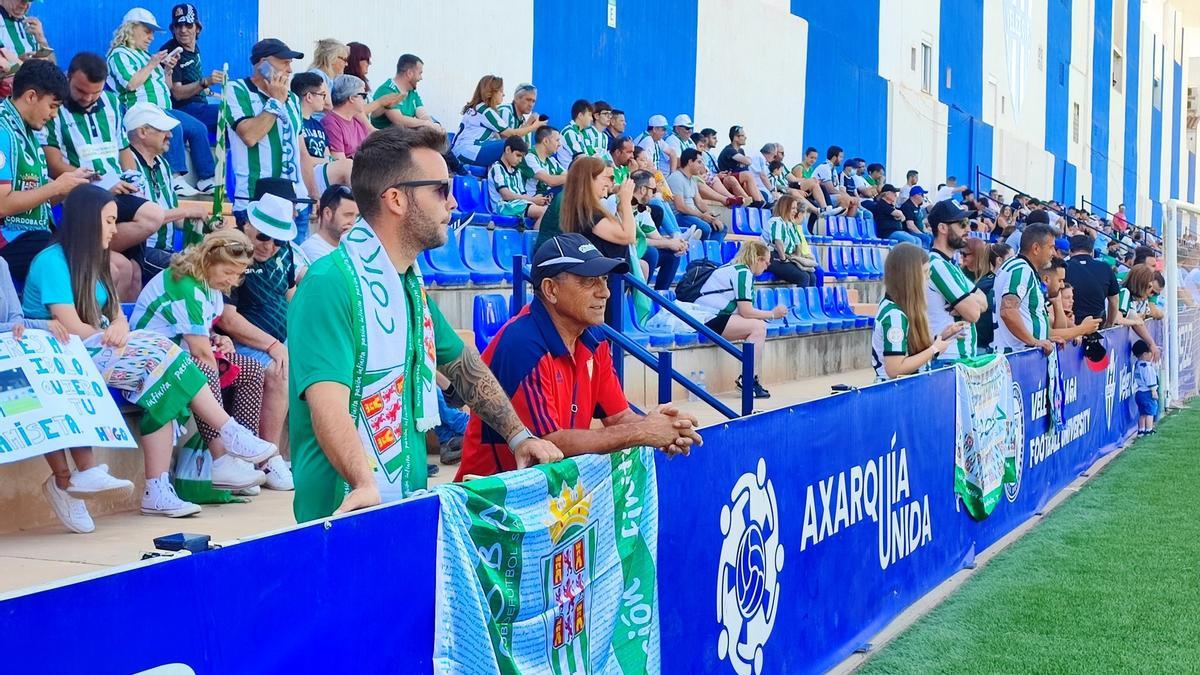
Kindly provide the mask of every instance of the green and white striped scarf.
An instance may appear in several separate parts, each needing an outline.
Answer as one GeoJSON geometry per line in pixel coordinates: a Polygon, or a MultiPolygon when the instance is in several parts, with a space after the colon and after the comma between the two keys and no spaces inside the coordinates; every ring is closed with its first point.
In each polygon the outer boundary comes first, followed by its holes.
{"type": "Polygon", "coordinates": [[[425,446],[411,447],[405,430],[414,425],[418,431],[428,431],[440,424],[435,381],[436,347],[433,322],[420,271],[415,264],[402,275],[397,272],[371,227],[361,220],[342,239],[341,245],[331,254],[352,288],[353,333],[355,342],[355,361],[350,392],[350,411],[361,440],[375,464],[375,478],[384,502],[394,501],[426,486],[425,446]]]}

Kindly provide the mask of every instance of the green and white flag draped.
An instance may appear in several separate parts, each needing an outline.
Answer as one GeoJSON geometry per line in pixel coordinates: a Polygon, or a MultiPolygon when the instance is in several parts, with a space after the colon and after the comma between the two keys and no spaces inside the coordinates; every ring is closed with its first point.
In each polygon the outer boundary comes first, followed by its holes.
{"type": "Polygon", "coordinates": [[[626,674],[659,672],[659,635],[656,574],[657,502],[653,450],[635,449],[611,455],[586,455],[554,464],[436,488],[440,501],[437,617],[435,623],[434,670],[443,673],[483,673],[626,674]]]}
{"type": "Polygon", "coordinates": [[[988,355],[961,361],[957,364],[956,409],[955,490],[973,518],[980,520],[988,516],[1002,497],[1004,484],[1015,482],[1017,473],[1016,461],[1019,445],[1024,443],[1024,423],[1015,414],[1013,381],[1009,362],[1003,355],[988,355]]]}

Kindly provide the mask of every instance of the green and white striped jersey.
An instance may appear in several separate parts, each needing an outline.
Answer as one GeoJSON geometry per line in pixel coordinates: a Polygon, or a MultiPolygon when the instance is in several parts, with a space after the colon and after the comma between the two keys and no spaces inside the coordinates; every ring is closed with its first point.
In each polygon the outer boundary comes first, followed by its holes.
{"type": "Polygon", "coordinates": [[[908,356],[909,348],[908,341],[909,319],[901,308],[887,296],[879,303],[871,341],[873,367],[878,380],[890,379],[885,370],[884,362],[885,356],[908,356]]]}
{"type": "Polygon", "coordinates": [[[117,92],[123,105],[127,108],[138,102],[148,102],[167,110],[172,109],[172,103],[164,69],[160,66],[155,68],[144,82],[138,87],[130,92],[126,87],[135,74],[149,64],[152,57],[149,51],[127,47],[116,47],[109,53],[107,61],[109,70],[108,87],[117,92]]]}
{"type": "Polygon", "coordinates": [[[695,303],[717,310],[719,314],[727,315],[735,313],[739,301],[753,301],[752,293],[754,281],[752,271],[744,264],[730,263],[717,268],[712,272],[701,288],[701,294],[695,303]]]}
{"type": "Polygon", "coordinates": [[[552,176],[562,175],[566,171],[553,155],[544,160],[539,157],[536,151],[531,150],[525,157],[521,168],[526,175],[526,179],[536,181],[536,194],[549,194],[552,187],[535,178],[537,174],[544,172],[552,176]]]}
{"type": "Polygon", "coordinates": [[[667,145],[665,140],[661,140],[655,141],[649,133],[645,132],[639,135],[635,141],[635,145],[642,147],[645,151],[649,153],[652,160],[656,166],[664,175],[670,173],[670,162],[668,154],[666,151],[667,145]]]}
{"type": "Polygon", "coordinates": [[[463,115],[460,130],[454,141],[452,150],[458,157],[473,161],[478,155],[481,146],[485,143],[500,139],[499,133],[509,128],[498,110],[490,107],[484,103],[480,103],[463,115]]]}
{"type": "Polygon", "coordinates": [[[502,161],[497,161],[488,169],[488,185],[489,195],[493,204],[498,206],[507,201],[512,201],[501,196],[500,189],[504,187],[518,195],[525,195],[532,194],[526,175],[519,166],[510,170],[502,161]]]}
{"type": "Polygon", "coordinates": [[[666,145],[674,151],[676,157],[681,157],[684,150],[689,148],[696,149],[695,144],[690,137],[684,138],[673,133],[665,139],[666,145]]]}
{"type": "Polygon", "coordinates": [[[608,138],[605,132],[593,126],[583,130],[587,138],[588,142],[594,150],[594,154],[610,164],[612,163],[611,155],[608,150],[608,138]]]}
{"type": "Polygon", "coordinates": [[[594,137],[573,122],[562,129],[562,143],[558,155],[561,164],[565,167],[569,167],[570,163],[575,157],[580,155],[593,156],[597,155],[597,149],[594,145],[594,137]]]}
{"type": "MultiPolygon", "coordinates": [[[[137,168],[142,178],[142,186],[138,196],[158,205],[166,212],[178,207],[178,199],[172,185],[173,172],[165,157],[161,155],[151,164],[135,149],[133,153],[137,168]]],[[[160,250],[172,250],[174,246],[174,232],[177,226],[176,222],[168,221],[146,240],[146,245],[160,250]]]]}
{"type": "Polygon", "coordinates": [[[1121,315],[1127,317],[1132,309],[1132,298],[1131,293],[1127,287],[1122,286],[1119,290],[1118,297],[1118,308],[1121,315]]]}
{"type": "MultiPolygon", "coordinates": [[[[10,184],[13,191],[27,191],[34,190],[50,182],[44,154],[38,133],[31,129],[14,106],[11,99],[4,99],[0,104],[0,184],[10,184]]],[[[47,202],[43,202],[22,213],[10,215],[2,219],[3,236],[10,242],[23,232],[38,230],[49,230],[51,222],[51,205],[47,202]]]]}
{"type": "Polygon", "coordinates": [[[210,335],[213,323],[223,310],[223,298],[221,294],[191,276],[176,279],[171,269],[166,269],[153,278],[143,289],[138,297],[130,322],[134,330],[148,330],[181,344],[183,337],[189,335],[206,337],[210,335]]]}
{"type": "Polygon", "coordinates": [[[228,140],[233,162],[235,177],[234,210],[244,210],[253,195],[257,179],[269,177],[289,179],[294,183],[297,197],[303,199],[309,196],[300,172],[301,132],[303,121],[299,99],[295,94],[289,93],[285,103],[281,103],[259,89],[250,79],[233,80],[228,84],[227,107],[228,140]],[[257,116],[265,111],[271,113],[277,118],[268,133],[253,146],[247,146],[235,130],[240,121],[257,116]]]}
{"type": "MultiPolygon", "coordinates": [[[[515,109],[512,103],[502,104],[498,109],[501,117],[508,129],[517,129],[534,120],[534,113],[530,113],[528,117],[522,117],[515,109]]],[[[535,133],[531,132],[522,136],[529,148],[531,155],[535,144],[535,133]]]]}
{"type": "Polygon", "coordinates": [[[40,47],[35,38],[27,31],[24,17],[15,20],[5,9],[0,8],[0,18],[4,22],[0,30],[0,47],[8,48],[19,56],[37,51],[40,47]]]}
{"type": "MultiPolygon", "coordinates": [[[[929,278],[926,288],[926,312],[931,336],[936,336],[959,319],[950,313],[952,308],[974,292],[975,288],[960,267],[939,250],[934,249],[930,256],[930,269],[929,278]]],[[[939,359],[944,360],[956,360],[975,356],[977,347],[977,334],[975,325],[969,323],[967,329],[957,338],[949,344],[939,359]]]]}
{"type": "Polygon", "coordinates": [[[763,228],[761,238],[770,250],[774,251],[774,242],[778,241],[782,244],[785,255],[789,255],[802,251],[804,247],[802,237],[796,225],[778,216],[773,216],[763,228]]]}
{"type": "Polygon", "coordinates": [[[62,152],[67,162],[76,167],[93,169],[99,174],[118,173],[122,171],[119,158],[119,153],[130,146],[122,120],[122,108],[116,94],[105,90],[88,112],[76,112],[69,109],[68,105],[61,106],[56,117],[50,120],[45,127],[45,146],[53,147],[62,152]]]}
{"type": "Polygon", "coordinates": [[[1035,340],[1044,340],[1050,337],[1050,320],[1039,277],[1027,259],[1021,256],[1016,256],[1006,261],[997,272],[994,287],[997,326],[993,346],[998,349],[1019,350],[1028,346],[1012,335],[999,313],[1006,295],[1014,295],[1019,299],[1018,308],[1022,322],[1035,340]]]}

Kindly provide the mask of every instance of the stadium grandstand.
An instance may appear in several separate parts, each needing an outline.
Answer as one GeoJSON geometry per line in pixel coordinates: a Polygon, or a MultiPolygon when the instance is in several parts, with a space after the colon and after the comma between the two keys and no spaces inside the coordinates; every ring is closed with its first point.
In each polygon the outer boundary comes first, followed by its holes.
{"type": "Polygon", "coordinates": [[[997,671],[1191,670],[1200,656],[1188,629],[1200,607],[1187,566],[1197,532],[1164,489],[1189,467],[1200,426],[1200,211],[1196,132],[1200,124],[1200,7],[1187,0],[867,0],[858,3],[704,0],[533,2],[248,0],[244,2],[0,0],[0,613],[12,673],[282,673],[352,664],[366,672],[512,673],[925,672],[978,666],[997,671]]]}

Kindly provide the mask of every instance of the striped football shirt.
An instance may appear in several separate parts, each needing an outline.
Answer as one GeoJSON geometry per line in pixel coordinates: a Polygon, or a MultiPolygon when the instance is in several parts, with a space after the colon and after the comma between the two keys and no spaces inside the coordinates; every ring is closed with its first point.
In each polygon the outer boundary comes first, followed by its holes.
{"type": "Polygon", "coordinates": [[[116,47],[109,53],[107,61],[109,69],[108,87],[117,92],[123,105],[128,108],[139,102],[148,102],[167,110],[172,108],[170,92],[166,82],[166,74],[161,66],[155,68],[144,82],[138,87],[130,91],[127,86],[134,75],[150,63],[152,56],[150,52],[129,47],[116,47]]]}
{"type": "Polygon", "coordinates": [[[234,166],[235,182],[234,210],[244,210],[253,195],[257,179],[268,177],[289,179],[294,183],[298,199],[308,198],[308,193],[300,174],[299,157],[303,120],[299,99],[295,94],[289,93],[285,103],[281,103],[259,89],[249,78],[231,81],[228,85],[227,100],[227,121],[230,131],[228,138],[234,166]],[[267,110],[276,116],[276,120],[267,134],[253,146],[247,146],[235,129],[241,121],[257,116],[267,110]]]}
{"type": "Polygon", "coordinates": [[[56,117],[50,120],[45,127],[46,139],[44,145],[60,150],[69,164],[76,167],[93,169],[99,174],[118,173],[122,171],[119,159],[120,152],[130,146],[122,121],[122,109],[116,93],[105,90],[88,112],[71,111],[67,105],[60,106],[56,117]]]}
{"type": "Polygon", "coordinates": [[[1019,350],[1029,346],[1012,335],[999,313],[1005,296],[1014,294],[1019,300],[1018,307],[1021,320],[1035,341],[1049,339],[1050,331],[1050,322],[1045,298],[1038,275],[1028,260],[1022,256],[1017,256],[1005,261],[997,273],[994,288],[997,325],[993,346],[998,349],[1019,350]]]}
{"type": "MultiPolygon", "coordinates": [[[[931,336],[936,336],[959,319],[951,313],[953,307],[973,293],[975,288],[960,267],[939,250],[933,249],[930,258],[930,267],[929,280],[926,286],[926,310],[931,336]]],[[[960,336],[950,343],[939,358],[943,360],[954,360],[975,357],[977,345],[976,325],[969,323],[960,336]]]]}

